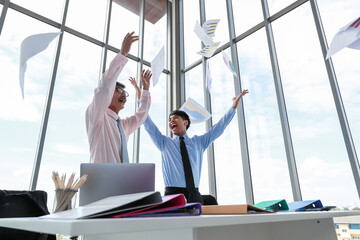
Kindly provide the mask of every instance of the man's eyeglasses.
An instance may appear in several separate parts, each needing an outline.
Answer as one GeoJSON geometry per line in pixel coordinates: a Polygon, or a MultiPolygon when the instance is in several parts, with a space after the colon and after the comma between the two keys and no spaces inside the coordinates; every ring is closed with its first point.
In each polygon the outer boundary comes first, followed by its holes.
{"type": "Polygon", "coordinates": [[[115,88],[115,92],[116,91],[121,94],[123,94],[127,97],[130,95],[124,90],[120,88],[115,88]]]}

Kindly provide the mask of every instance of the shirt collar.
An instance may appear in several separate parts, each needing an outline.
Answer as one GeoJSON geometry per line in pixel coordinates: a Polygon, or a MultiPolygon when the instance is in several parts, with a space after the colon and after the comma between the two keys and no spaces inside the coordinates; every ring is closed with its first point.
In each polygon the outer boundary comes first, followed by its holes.
{"type": "MultiPolygon", "coordinates": [[[[173,139],[179,140],[180,136],[174,134],[173,139]]],[[[184,139],[189,139],[189,137],[187,133],[184,135],[183,134],[184,139]]]]}
{"type": "Polygon", "coordinates": [[[119,118],[118,114],[114,112],[114,111],[109,108],[107,108],[106,111],[107,114],[111,117],[117,121],[118,117],[119,118]]]}

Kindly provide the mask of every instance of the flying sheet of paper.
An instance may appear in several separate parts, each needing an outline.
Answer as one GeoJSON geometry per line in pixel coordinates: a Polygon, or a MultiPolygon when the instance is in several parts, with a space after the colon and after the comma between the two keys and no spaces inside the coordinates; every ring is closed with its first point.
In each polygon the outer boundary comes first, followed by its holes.
{"type": "Polygon", "coordinates": [[[228,55],[223,51],[222,50],[223,58],[225,64],[232,73],[236,76],[236,72],[232,62],[228,55]]]}
{"type": "Polygon", "coordinates": [[[346,25],[340,29],[334,37],[331,43],[327,53],[326,58],[327,59],[342,49],[346,47],[360,50],[360,17],[346,25]]]}
{"type": "Polygon", "coordinates": [[[153,86],[155,86],[158,82],[161,74],[164,68],[165,62],[165,54],[164,45],[152,61],[151,63],[152,77],[153,86]]]}
{"type": "Polygon", "coordinates": [[[57,32],[53,33],[45,33],[32,35],[24,39],[21,44],[20,54],[20,58],[19,79],[22,96],[24,99],[24,78],[27,65],[27,60],[34,56],[35,55],[46,49],[53,39],[57,37],[60,33],[61,32],[57,32]]]}
{"type": "Polygon", "coordinates": [[[212,79],[210,71],[209,62],[210,61],[207,61],[206,68],[206,87],[210,93],[211,90],[212,84],[212,79]]]}
{"type": "Polygon", "coordinates": [[[209,20],[203,23],[202,27],[204,31],[208,36],[213,37],[215,36],[215,31],[218,24],[220,20],[221,19],[212,19],[214,20],[209,20]]]}
{"type": "Polygon", "coordinates": [[[180,110],[185,111],[189,116],[191,123],[198,123],[203,122],[207,120],[211,117],[211,114],[203,107],[193,99],[192,98],[188,98],[186,102],[181,106],[180,110]]]}
{"type": "Polygon", "coordinates": [[[212,45],[205,46],[201,51],[197,52],[197,54],[199,54],[205,57],[210,58],[214,53],[218,47],[220,43],[221,42],[218,42],[212,45]]]}
{"type": "Polygon", "coordinates": [[[215,44],[212,39],[212,37],[208,35],[200,25],[198,21],[196,21],[194,29],[195,34],[199,37],[200,40],[207,46],[211,46],[215,44]]]}

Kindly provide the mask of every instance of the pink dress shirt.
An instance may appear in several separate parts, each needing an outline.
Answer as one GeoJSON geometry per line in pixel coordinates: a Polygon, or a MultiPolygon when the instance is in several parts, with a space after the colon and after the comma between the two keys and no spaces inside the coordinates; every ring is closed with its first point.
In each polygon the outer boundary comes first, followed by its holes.
{"type": "MultiPolygon", "coordinates": [[[[108,108],[111,102],[115,89],[117,78],[127,62],[128,61],[126,57],[119,53],[112,61],[108,70],[103,75],[99,82],[98,86],[95,90],[93,99],[86,111],[86,127],[90,148],[90,162],[97,163],[120,163],[122,162],[120,153],[122,144],[118,126],[117,125],[117,120],[119,117],[115,112],[108,108]]],[[[140,106],[135,114],[129,117],[120,120],[126,135],[126,139],[146,120],[150,104],[150,92],[143,90],[140,101],[140,106]]]]}

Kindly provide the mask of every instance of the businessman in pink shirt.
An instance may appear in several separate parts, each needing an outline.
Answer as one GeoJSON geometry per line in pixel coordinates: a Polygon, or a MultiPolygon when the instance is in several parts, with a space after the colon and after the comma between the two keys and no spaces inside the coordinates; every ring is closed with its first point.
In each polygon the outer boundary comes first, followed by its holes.
{"type": "Polygon", "coordinates": [[[119,75],[128,61],[126,57],[130,50],[132,43],[138,40],[139,36],[134,36],[134,32],[126,34],[120,51],[110,64],[110,67],[103,74],[94,93],[93,99],[86,111],[86,127],[90,148],[90,162],[97,163],[128,163],[129,161],[126,144],[128,137],[132,133],[146,120],[150,104],[150,95],[149,91],[150,79],[152,75],[150,70],[143,70],[141,75],[142,91],[139,108],[133,116],[120,119],[118,115],[120,111],[124,108],[128,95],[124,89],[125,85],[116,81],[119,75]]]}

